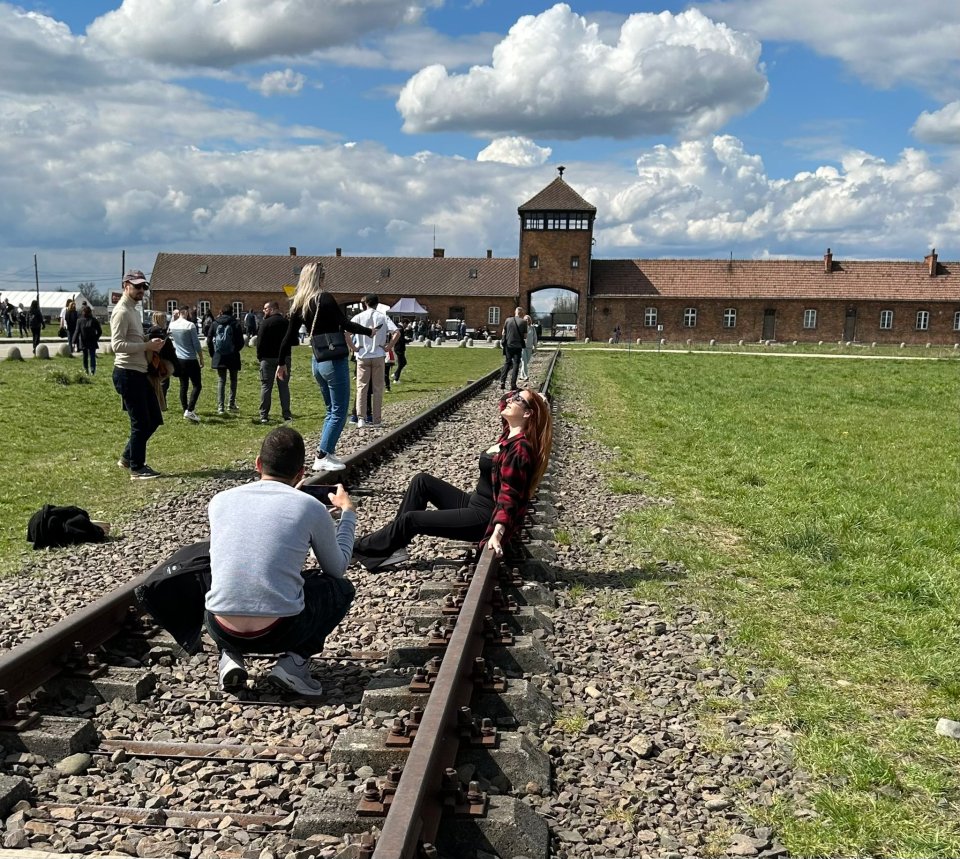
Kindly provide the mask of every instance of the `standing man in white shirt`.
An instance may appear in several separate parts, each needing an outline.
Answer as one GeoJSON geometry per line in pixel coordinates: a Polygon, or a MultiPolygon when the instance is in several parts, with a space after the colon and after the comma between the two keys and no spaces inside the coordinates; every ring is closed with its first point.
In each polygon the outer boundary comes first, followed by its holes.
{"type": "Polygon", "coordinates": [[[372,420],[369,424],[362,418],[358,418],[358,429],[367,426],[378,429],[382,423],[382,405],[385,386],[385,358],[387,349],[392,349],[399,335],[399,330],[389,317],[377,309],[379,304],[379,296],[372,293],[365,297],[366,309],[353,317],[352,322],[375,330],[373,335],[354,335],[355,352],[357,367],[357,392],[358,414],[362,414],[361,406],[367,402],[367,389],[371,389],[371,414],[372,420]]]}

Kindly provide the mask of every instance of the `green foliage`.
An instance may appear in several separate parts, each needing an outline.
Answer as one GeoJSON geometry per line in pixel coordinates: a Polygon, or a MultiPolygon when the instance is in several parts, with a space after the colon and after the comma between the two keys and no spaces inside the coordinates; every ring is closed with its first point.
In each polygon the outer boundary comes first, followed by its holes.
{"type": "Polygon", "coordinates": [[[937,717],[956,712],[960,673],[956,607],[960,601],[960,516],[956,486],[959,449],[956,361],[843,361],[573,350],[560,365],[560,402],[571,389],[593,404],[581,413],[614,453],[605,465],[612,489],[675,499],[673,505],[640,507],[621,519],[619,536],[632,543],[642,575],[631,583],[635,595],[659,600],[668,613],[672,604],[696,601],[728,616],[735,624],[741,669],[757,664],[774,674],[754,708],[756,718],[795,730],[797,764],[813,775],[816,816],[799,816],[788,797],[766,812],[794,855],[960,855],[960,828],[953,810],[960,799],[960,747],[936,741],[931,729],[937,717]],[[669,588],[649,558],[667,559],[684,571],[669,588]]]}
{"type": "Polygon", "coordinates": [[[583,710],[576,708],[566,708],[559,713],[555,718],[554,723],[560,730],[567,734],[578,734],[583,732],[587,725],[587,719],[583,710]]]}

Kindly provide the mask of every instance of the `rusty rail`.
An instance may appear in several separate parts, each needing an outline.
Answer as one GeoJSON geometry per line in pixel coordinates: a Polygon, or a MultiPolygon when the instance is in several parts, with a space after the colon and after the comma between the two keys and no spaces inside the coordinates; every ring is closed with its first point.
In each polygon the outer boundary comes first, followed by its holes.
{"type": "MultiPolygon", "coordinates": [[[[416,859],[421,844],[435,844],[444,807],[443,777],[446,770],[455,766],[459,742],[457,714],[460,707],[468,706],[474,689],[472,672],[475,659],[481,655],[484,647],[483,618],[488,614],[493,589],[501,562],[492,552],[484,551],[477,565],[431,692],[372,856],[376,859],[416,859]]],[[[547,394],[559,354],[558,349],[552,356],[539,391],[547,394]]]]}
{"type": "MultiPolygon", "coordinates": [[[[127,619],[141,614],[134,591],[165,564],[164,560],[153,568],[0,656],[0,724],[17,722],[17,703],[62,671],[70,661],[95,652],[120,631],[127,619]]],[[[500,370],[493,370],[480,379],[465,386],[424,412],[375,440],[356,453],[343,459],[347,466],[346,477],[374,462],[386,450],[417,434],[444,414],[456,408],[490,383],[500,370]]],[[[307,482],[329,482],[329,475],[320,475],[307,482]]]]}

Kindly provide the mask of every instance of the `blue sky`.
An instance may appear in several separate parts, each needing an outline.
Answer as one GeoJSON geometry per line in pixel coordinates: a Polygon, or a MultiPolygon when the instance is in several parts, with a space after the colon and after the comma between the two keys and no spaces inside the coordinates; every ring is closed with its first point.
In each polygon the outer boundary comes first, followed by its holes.
{"type": "Polygon", "coordinates": [[[470,0],[128,0],[0,4],[0,289],[30,288],[34,252],[46,286],[116,279],[122,249],[130,263],[149,271],[158,252],[283,253],[293,244],[303,253],[430,255],[434,240],[450,256],[515,255],[518,206],[554,178],[563,163],[567,182],[598,207],[596,254],[601,257],[819,257],[829,245],[838,258],[920,259],[935,245],[942,259],[960,259],[960,5],[953,0],[804,0],[718,0],[703,4],[591,2],[564,4],[470,0]]]}

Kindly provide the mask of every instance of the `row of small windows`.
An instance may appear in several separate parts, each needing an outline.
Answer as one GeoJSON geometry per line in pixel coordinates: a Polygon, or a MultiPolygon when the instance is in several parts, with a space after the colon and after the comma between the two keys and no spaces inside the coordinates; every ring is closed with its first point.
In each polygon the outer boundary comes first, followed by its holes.
{"type": "MultiPolygon", "coordinates": [[[[531,254],[528,261],[530,269],[539,269],[539,255],[531,254]]],[[[570,258],[570,269],[579,269],[580,265],[580,259],[579,255],[572,255],[570,258]]]]}
{"type": "Polygon", "coordinates": [[[527,230],[586,230],[591,228],[591,218],[587,213],[566,212],[540,212],[523,215],[523,228],[527,230]]]}
{"type": "MultiPolygon", "coordinates": [[[[816,329],[818,322],[818,311],[814,309],[805,309],[803,316],[803,328],[809,330],[816,329]]],[[[929,330],[930,314],[928,310],[918,310],[915,317],[915,330],[924,331],[929,330]]],[[[683,326],[689,328],[697,327],[698,309],[694,307],[684,308],[683,317],[683,326]]],[[[879,330],[893,330],[894,312],[890,310],[881,310],[879,318],[879,330]]],[[[723,313],[723,327],[727,329],[735,328],[737,321],[737,308],[726,308],[723,313]]],[[[658,323],[658,309],[654,307],[646,307],[644,313],[644,327],[656,327],[658,323]]],[[[960,309],[953,314],[953,331],[960,331],[960,309]]]]}

